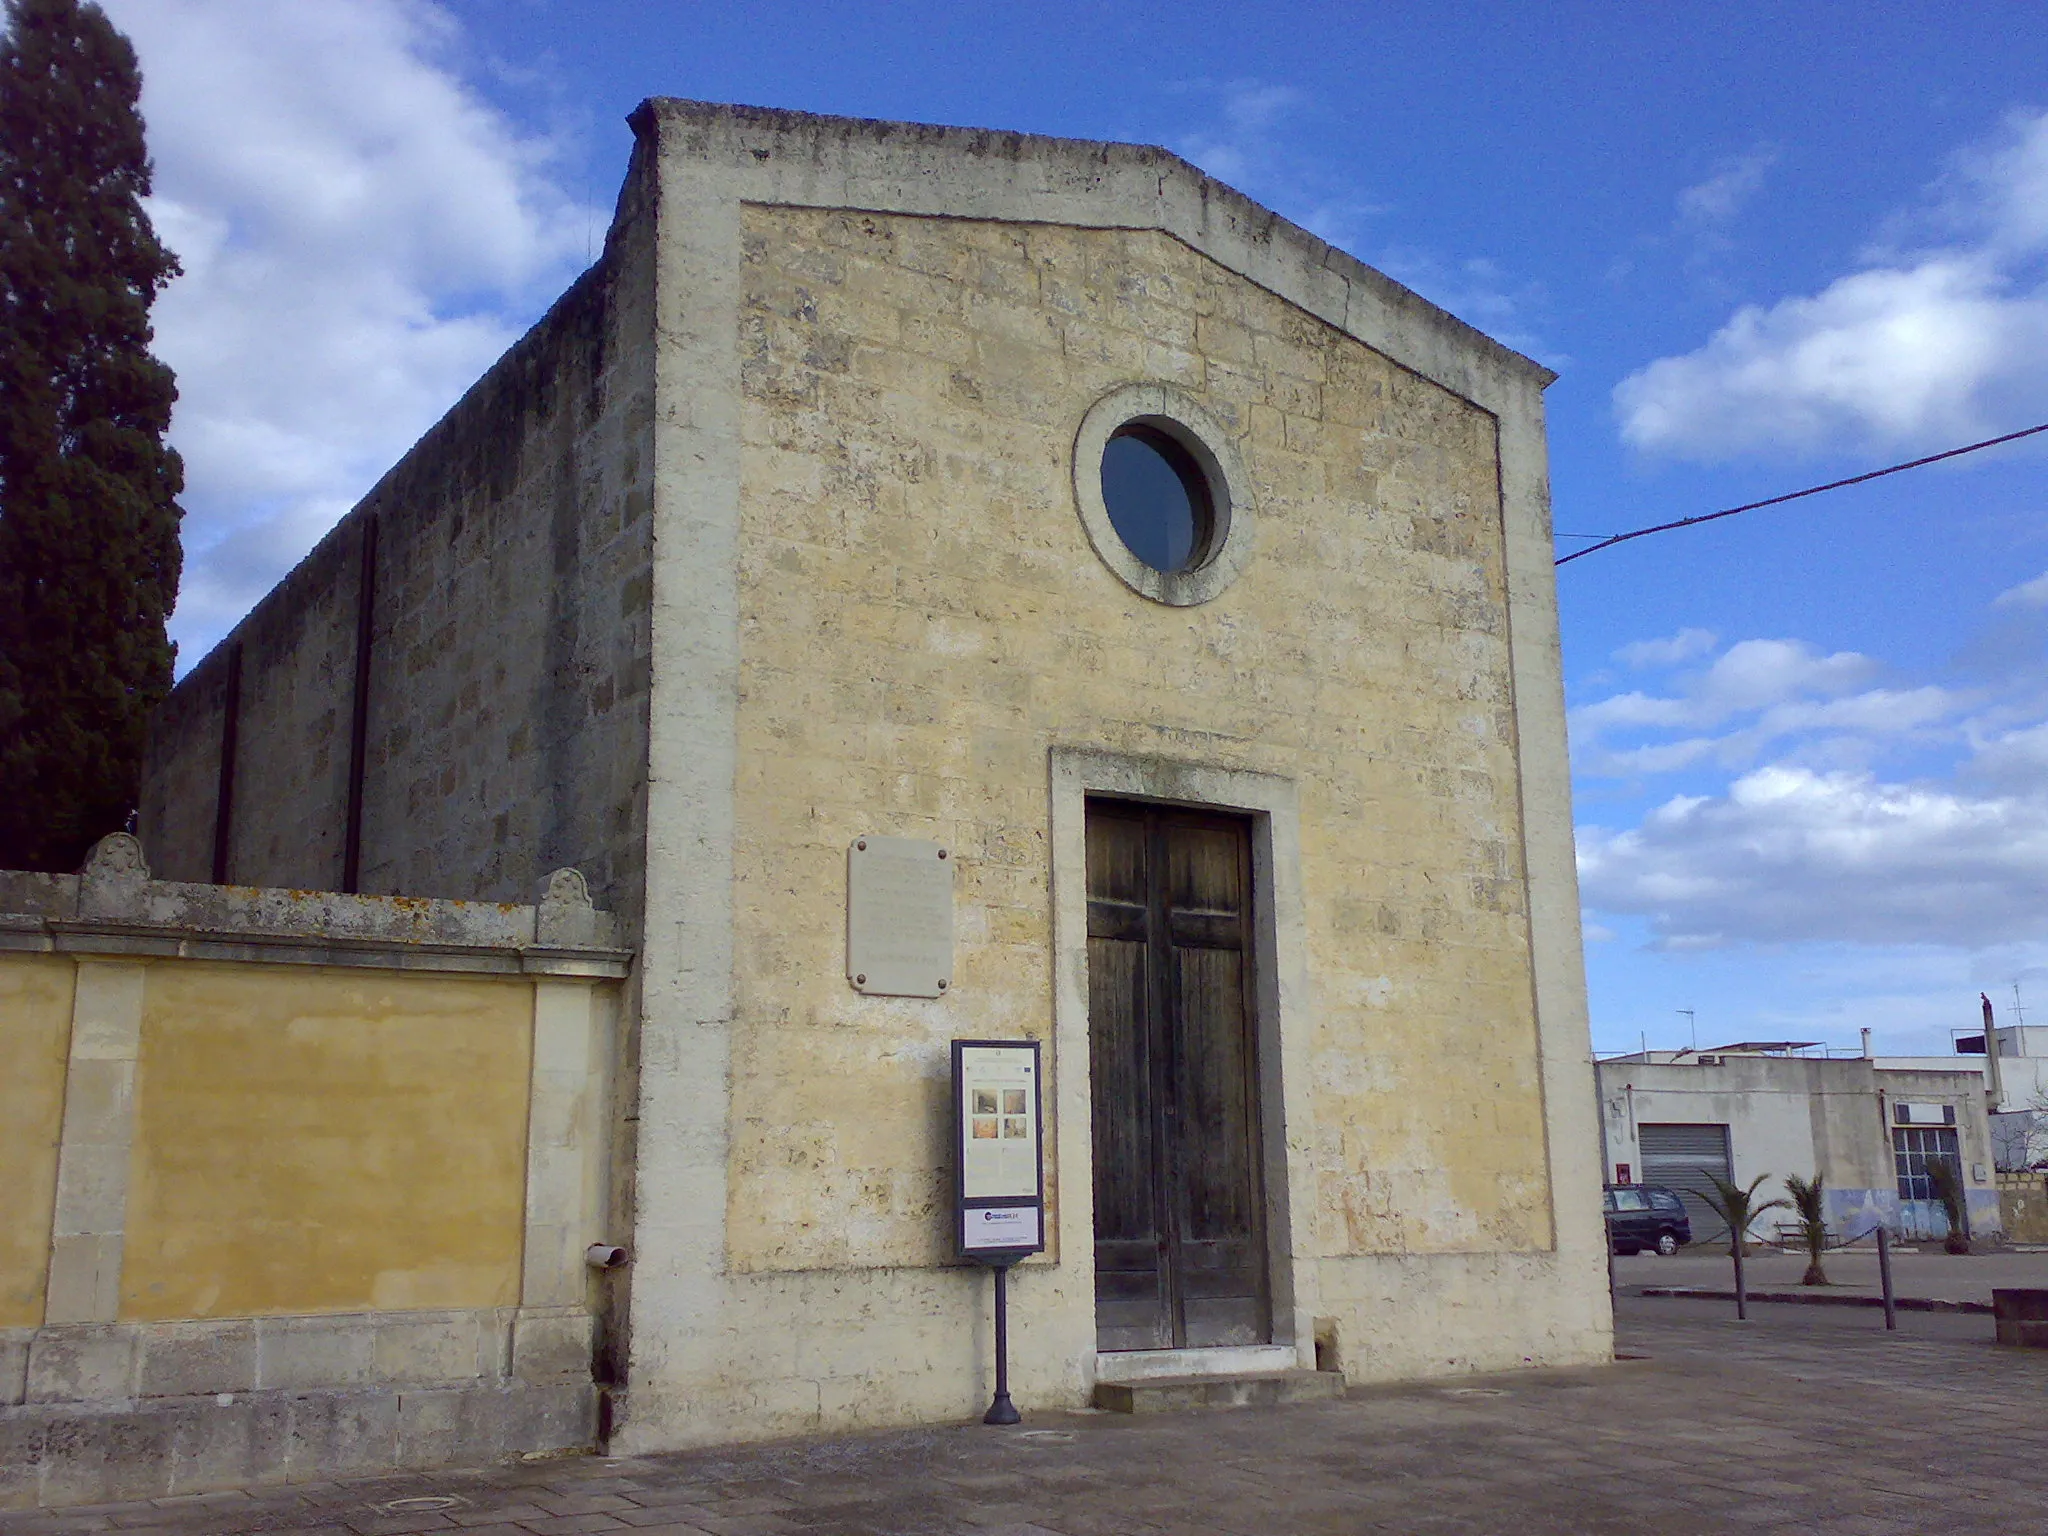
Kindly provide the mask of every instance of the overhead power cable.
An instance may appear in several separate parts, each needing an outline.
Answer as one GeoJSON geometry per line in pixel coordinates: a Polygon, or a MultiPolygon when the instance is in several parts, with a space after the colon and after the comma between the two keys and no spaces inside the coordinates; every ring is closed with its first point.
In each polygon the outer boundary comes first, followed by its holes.
{"type": "Polygon", "coordinates": [[[1557,558],[1553,563],[1559,566],[1615,545],[1649,535],[1696,525],[1838,489],[1924,466],[2048,431],[2048,422],[2028,428],[1850,477],[1734,507],[1609,536],[1599,542],[1557,558]]]}

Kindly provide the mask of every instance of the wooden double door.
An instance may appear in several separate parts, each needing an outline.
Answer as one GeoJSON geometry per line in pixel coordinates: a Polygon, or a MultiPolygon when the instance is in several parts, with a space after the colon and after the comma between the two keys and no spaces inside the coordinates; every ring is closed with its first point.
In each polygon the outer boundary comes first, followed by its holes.
{"type": "Polygon", "coordinates": [[[1128,1350],[1266,1343],[1271,1336],[1260,1125],[1249,822],[1240,818],[1116,801],[1089,801],[1087,813],[1088,947],[1098,1349],[1128,1350]]]}

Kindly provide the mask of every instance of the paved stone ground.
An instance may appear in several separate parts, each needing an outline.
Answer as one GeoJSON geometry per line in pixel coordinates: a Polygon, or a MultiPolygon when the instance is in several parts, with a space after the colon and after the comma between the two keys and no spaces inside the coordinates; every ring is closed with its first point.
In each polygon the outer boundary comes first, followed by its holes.
{"type": "MultiPolygon", "coordinates": [[[[1919,1252],[1894,1252],[1894,1285],[1897,1296],[1990,1303],[1993,1287],[2048,1287],[2048,1252],[2011,1250],[1963,1256],[1946,1255],[1937,1245],[1919,1252]]],[[[1646,1286],[1710,1287],[1724,1289],[1732,1285],[1731,1261],[1724,1246],[1695,1245],[1668,1259],[1649,1254],[1615,1257],[1616,1285],[1627,1294],[1646,1286]]],[[[1823,1264],[1835,1293],[1878,1295],[1879,1283],[1875,1247],[1861,1246],[1829,1252],[1823,1264]]],[[[1806,1264],[1805,1254],[1764,1251],[1745,1258],[1746,1283],[1753,1289],[1797,1289],[1806,1264]]]]}
{"type": "Polygon", "coordinates": [[[617,1461],[590,1460],[208,1496],[49,1515],[0,1516],[4,1536],[277,1531],[306,1536],[381,1536],[466,1529],[473,1536],[638,1531],[647,1536],[940,1536],[1110,1536],[1114,1533],[1412,1533],[1416,1536],[1617,1536],[1642,1532],[1822,1533],[1827,1536],[2048,1531],[2048,1353],[1995,1350],[1983,1317],[1918,1314],[1889,1337],[1870,1314],[1831,1308],[1774,1308],[1767,1320],[1738,1325],[1715,1303],[1623,1299],[1622,1350],[1651,1357],[1592,1370],[1542,1372],[1355,1391],[1341,1403],[1138,1419],[1109,1415],[1036,1415],[1021,1429],[946,1428],[617,1461]]]}

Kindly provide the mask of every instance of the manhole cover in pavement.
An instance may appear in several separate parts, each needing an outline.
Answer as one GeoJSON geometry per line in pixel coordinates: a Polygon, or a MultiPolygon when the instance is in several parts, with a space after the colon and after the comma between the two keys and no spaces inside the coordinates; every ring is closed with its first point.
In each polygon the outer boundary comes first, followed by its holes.
{"type": "Polygon", "coordinates": [[[1016,1438],[1033,1441],[1056,1443],[1073,1441],[1074,1432],[1040,1429],[1018,1431],[1016,1438]]]}
{"type": "Polygon", "coordinates": [[[453,1496],[420,1496],[399,1499],[371,1507],[386,1515],[398,1515],[444,1511],[465,1504],[466,1500],[453,1496]]]}
{"type": "Polygon", "coordinates": [[[1499,1389],[1476,1387],[1446,1388],[1444,1395],[1463,1397],[1503,1397],[1509,1395],[1505,1389],[1499,1389]]]}

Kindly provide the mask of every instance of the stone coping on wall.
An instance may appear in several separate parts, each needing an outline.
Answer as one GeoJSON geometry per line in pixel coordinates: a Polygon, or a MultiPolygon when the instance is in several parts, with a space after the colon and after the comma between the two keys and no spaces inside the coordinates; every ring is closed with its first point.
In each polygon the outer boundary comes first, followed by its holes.
{"type": "Polygon", "coordinates": [[[1488,369],[1546,388],[1558,375],[1162,147],[974,128],[857,118],[670,97],[643,100],[627,120],[644,139],[658,128],[688,160],[739,172],[742,197],[765,202],[1095,227],[1159,229],[1182,239],[1244,276],[1468,399],[1486,406],[1474,375],[1488,369]]]}
{"type": "Polygon", "coordinates": [[[138,840],[119,832],[101,840],[76,876],[0,870],[0,951],[228,960],[496,974],[540,974],[616,978],[627,975],[632,953],[620,947],[614,915],[594,910],[582,875],[570,868],[551,873],[531,905],[156,880],[149,875],[138,840]]]}

